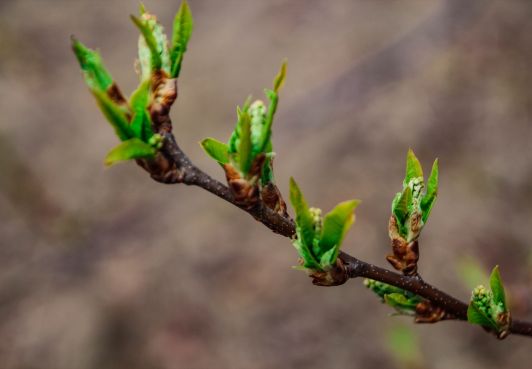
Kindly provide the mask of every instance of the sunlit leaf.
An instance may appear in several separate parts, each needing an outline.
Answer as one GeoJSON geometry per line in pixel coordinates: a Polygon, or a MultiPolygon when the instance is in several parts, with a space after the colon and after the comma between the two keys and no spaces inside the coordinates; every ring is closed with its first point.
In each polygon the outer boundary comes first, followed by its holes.
{"type": "Polygon", "coordinates": [[[161,55],[158,49],[157,41],[154,34],[153,29],[149,24],[147,20],[143,18],[139,18],[131,14],[131,18],[133,22],[139,29],[143,37],[150,52],[150,56],[151,68],[153,70],[161,69],[162,63],[161,55]]]}
{"type": "Polygon", "coordinates": [[[334,246],[322,254],[320,260],[320,265],[322,269],[324,269],[328,267],[328,266],[335,265],[338,254],[339,248],[339,246],[334,246]]]}
{"type": "Polygon", "coordinates": [[[284,84],[284,82],[286,77],[287,63],[285,59],[282,64],[279,72],[276,76],[274,80],[274,86],[273,91],[277,94],[284,84]]]}
{"type": "Polygon", "coordinates": [[[147,110],[150,103],[150,91],[151,81],[145,79],[133,93],[130,99],[130,105],[133,112],[133,116],[131,124],[131,129],[136,137],[146,142],[153,136],[153,131],[151,125],[151,119],[147,110]]]}
{"type": "Polygon", "coordinates": [[[123,141],[127,140],[134,137],[134,134],[129,125],[129,122],[126,115],[121,107],[109,98],[105,93],[96,90],[92,90],[93,94],[94,95],[101,110],[113,127],[118,137],[123,141]]]}
{"type": "Polygon", "coordinates": [[[476,306],[474,302],[470,302],[467,312],[467,318],[469,323],[479,325],[490,328],[497,330],[497,325],[488,317],[476,306]]]}
{"type": "Polygon", "coordinates": [[[157,152],[154,148],[137,138],[133,138],[123,142],[111,150],[107,155],[104,162],[106,166],[110,166],[118,162],[123,161],[134,159],[149,158],[153,158],[157,152]]]}
{"type": "MultiPolygon", "coordinates": [[[[352,200],[343,202],[337,205],[333,210],[326,214],[323,220],[323,226],[319,245],[322,252],[326,252],[327,251],[335,246],[338,246],[337,251],[341,244],[345,235],[354,222],[355,217],[354,212],[355,208],[359,205],[359,200],[352,200]]],[[[334,253],[332,256],[336,260],[334,253]]]]}
{"type": "Polygon", "coordinates": [[[494,301],[498,304],[502,304],[504,310],[507,310],[505,291],[500,274],[498,265],[494,267],[494,268],[490,276],[490,286],[493,296],[494,301]]]}
{"type": "Polygon", "coordinates": [[[412,191],[410,187],[405,187],[403,191],[399,197],[394,201],[393,205],[392,212],[396,218],[398,225],[402,228],[408,216],[409,212],[409,207],[412,201],[412,191]]]}
{"type": "Polygon", "coordinates": [[[225,164],[229,163],[228,145],[219,141],[213,138],[207,138],[200,142],[202,147],[209,156],[221,164],[225,164]]]}
{"type": "Polygon", "coordinates": [[[179,9],[174,19],[172,43],[170,54],[171,66],[171,77],[176,79],[179,75],[184,54],[186,52],[188,43],[192,33],[193,27],[193,20],[190,8],[186,0],[183,0],[179,9]]]}
{"type": "Polygon", "coordinates": [[[87,84],[91,90],[96,90],[100,92],[106,92],[113,85],[113,81],[111,75],[106,69],[99,53],[88,48],[72,36],[72,47],[82,70],[87,84]]]}
{"type": "Polygon", "coordinates": [[[240,118],[241,122],[240,127],[240,140],[238,152],[239,152],[239,164],[241,172],[245,174],[249,172],[253,158],[252,154],[251,131],[251,119],[250,115],[246,112],[241,114],[240,118]]]}
{"type": "Polygon", "coordinates": [[[417,304],[420,300],[416,299],[411,300],[401,293],[392,293],[384,295],[384,299],[385,303],[392,307],[401,312],[408,312],[412,313],[415,309],[417,304]]]}
{"type": "Polygon", "coordinates": [[[290,200],[296,214],[295,221],[301,232],[301,238],[300,242],[308,246],[313,244],[314,234],[314,225],[313,218],[311,214],[307,203],[299,187],[293,178],[290,178],[290,200]]]}
{"type": "Polygon", "coordinates": [[[272,126],[275,113],[277,108],[278,102],[278,95],[274,91],[270,90],[265,90],[265,94],[266,94],[268,98],[270,103],[268,107],[268,110],[266,114],[265,122],[262,129],[261,139],[259,144],[256,146],[259,148],[259,152],[263,152],[268,145],[271,139],[272,131],[272,126]]]}
{"type": "Polygon", "coordinates": [[[426,193],[421,202],[420,207],[422,211],[422,217],[423,223],[426,223],[437,196],[438,192],[438,179],[439,175],[438,164],[438,159],[436,159],[432,167],[431,173],[428,180],[427,185],[426,193]]]}
{"type": "Polygon", "coordinates": [[[303,267],[316,270],[320,269],[320,265],[318,261],[317,261],[307,245],[300,241],[301,240],[297,240],[292,243],[298,252],[299,255],[303,261],[303,267]]]}
{"type": "Polygon", "coordinates": [[[411,180],[415,178],[419,178],[419,177],[423,178],[423,173],[421,165],[419,161],[412,150],[413,149],[409,149],[407,154],[406,165],[406,170],[404,184],[405,186],[408,185],[411,180]]]}

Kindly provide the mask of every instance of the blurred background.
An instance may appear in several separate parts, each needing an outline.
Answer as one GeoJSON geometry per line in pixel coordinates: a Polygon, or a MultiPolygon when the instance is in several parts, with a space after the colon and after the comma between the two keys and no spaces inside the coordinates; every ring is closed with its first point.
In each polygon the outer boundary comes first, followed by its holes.
{"type": "MultiPolygon", "coordinates": [[[[501,343],[478,328],[455,322],[413,326],[409,318],[388,316],[392,311],[355,280],[336,288],[315,288],[303,273],[291,269],[298,256],[288,240],[274,234],[241,211],[197,188],[156,183],[132,162],[104,170],[103,157],[118,142],[83,83],[77,63],[70,49],[70,34],[101,52],[108,67],[127,95],[138,83],[133,67],[138,33],[127,17],[138,9],[137,0],[0,0],[0,369],[213,368],[529,368],[532,359],[531,340],[513,335],[501,343]]],[[[424,278],[465,301],[480,275],[498,263],[510,294],[513,316],[532,320],[532,200],[532,2],[528,0],[402,0],[358,1],[278,0],[189,0],[196,22],[179,83],[180,94],[172,113],[177,140],[197,165],[223,180],[222,170],[202,152],[197,142],[208,135],[226,141],[236,120],[235,107],[251,94],[260,99],[286,56],[290,65],[275,124],[276,178],[285,195],[289,176],[295,176],[310,203],[326,210],[349,197],[362,199],[356,222],[343,247],[351,254],[384,267],[389,246],[386,232],[392,197],[401,189],[407,148],[414,148],[428,173],[435,156],[440,158],[440,196],[421,238],[420,271],[424,278]]],[[[144,1],[169,30],[180,1],[144,1]]]]}

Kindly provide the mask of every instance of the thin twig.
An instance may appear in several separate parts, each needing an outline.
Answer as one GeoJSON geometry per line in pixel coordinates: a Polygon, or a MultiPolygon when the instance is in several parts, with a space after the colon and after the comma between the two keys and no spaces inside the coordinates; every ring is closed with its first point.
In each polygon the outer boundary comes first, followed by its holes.
{"type": "MultiPolygon", "coordinates": [[[[173,183],[183,183],[200,187],[249,213],[255,219],[265,225],[274,232],[289,238],[293,238],[296,232],[295,225],[292,219],[280,215],[260,203],[254,207],[249,209],[237,203],[229,188],[211,177],[193,164],[187,155],[180,149],[172,133],[166,133],[164,145],[162,149],[165,156],[174,163],[179,173],[178,179],[173,183]]],[[[444,310],[448,317],[457,320],[467,321],[467,304],[438,289],[426,282],[418,276],[405,276],[360,260],[344,252],[340,252],[339,257],[342,262],[348,277],[353,278],[362,277],[371,279],[391,285],[413,293],[422,297],[444,310]]],[[[532,337],[532,322],[513,320],[510,326],[510,333],[532,337]]]]}

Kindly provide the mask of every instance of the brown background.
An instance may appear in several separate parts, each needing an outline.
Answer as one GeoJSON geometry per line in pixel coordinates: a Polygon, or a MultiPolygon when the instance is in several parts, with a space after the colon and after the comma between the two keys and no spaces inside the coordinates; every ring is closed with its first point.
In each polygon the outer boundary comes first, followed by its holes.
{"type": "MultiPolygon", "coordinates": [[[[393,368],[405,366],[389,350],[386,335],[397,324],[409,319],[387,317],[390,312],[356,280],[337,288],[315,288],[302,272],[290,270],[298,258],[289,241],[270,232],[245,214],[200,189],[157,184],[132,163],[103,169],[102,158],[117,141],[84,85],[68,43],[71,34],[101,51],[108,67],[127,94],[137,85],[133,69],[137,32],[127,16],[137,11],[137,1],[0,0],[0,368],[78,369],[93,368],[393,368]]],[[[286,194],[289,175],[296,177],[310,202],[327,210],[342,199],[361,198],[356,223],[345,243],[346,251],[382,266],[388,249],[386,226],[391,198],[400,189],[406,151],[412,146],[427,170],[435,156],[440,157],[441,193],[421,240],[421,274],[430,282],[465,300],[470,296],[457,267],[469,256],[488,269],[498,263],[510,291],[514,316],[531,319],[532,136],[532,4],[531,0],[367,1],[323,1],[312,0],[238,1],[190,0],[196,26],[180,79],[180,96],[172,112],[177,140],[198,165],[221,179],[221,170],[203,154],[197,142],[208,135],[227,140],[235,120],[235,108],[250,93],[260,98],[286,56],[289,61],[289,72],[275,123],[276,174],[281,190],[286,194]]],[[[421,352],[418,368],[530,368],[531,340],[514,336],[500,343],[477,328],[451,322],[434,325],[411,325],[421,352]]],[[[179,1],[146,1],[146,5],[169,28],[179,1]]]]}

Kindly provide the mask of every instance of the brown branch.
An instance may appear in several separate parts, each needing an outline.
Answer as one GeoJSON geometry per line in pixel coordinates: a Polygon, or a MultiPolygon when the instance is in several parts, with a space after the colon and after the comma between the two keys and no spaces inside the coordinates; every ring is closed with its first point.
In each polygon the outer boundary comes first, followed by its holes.
{"type": "Polygon", "coordinates": [[[294,223],[290,218],[282,217],[272,210],[260,202],[256,205],[250,208],[246,207],[245,204],[238,203],[228,187],[211,177],[193,164],[183,151],[179,147],[174,137],[171,133],[164,133],[165,142],[163,148],[164,153],[167,158],[175,163],[179,175],[173,176],[175,180],[170,182],[166,181],[165,183],[183,183],[189,185],[194,185],[202,188],[249,213],[253,218],[262,223],[274,232],[290,238],[295,235],[295,227],[294,223]]]}
{"type": "MultiPolygon", "coordinates": [[[[187,155],[180,149],[172,133],[164,133],[165,142],[162,151],[165,157],[174,164],[175,170],[174,176],[170,176],[171,180],[165,180],[153,175],[154,179],[167,183],[183,183],[189,185],[194,185],[204,189],[249,213],[252,217],[266,226],[274,232],[292,239],[296,233],[294,221],[288,217],[282,216],[260,203],[249,209],[236,201],[229,188],[211,177],[193,164],[187,155]]],[[[422,279],[418,276],[405,276],[360,260],[344,252],[340,252],[339,257],[340,261],[339,265],[342,269],[338,282],[330,285],[344,284],[347,279],[361,277],[368,278],[394,286],[421,296],[437,307],[443,309],[446,319],[451,319],[467,321],[467,304],[439,290],[422,279]]],[[[510,333],[532,337],[532,323],[523,321],[513,320],[510,327],[510,333]]]]}

